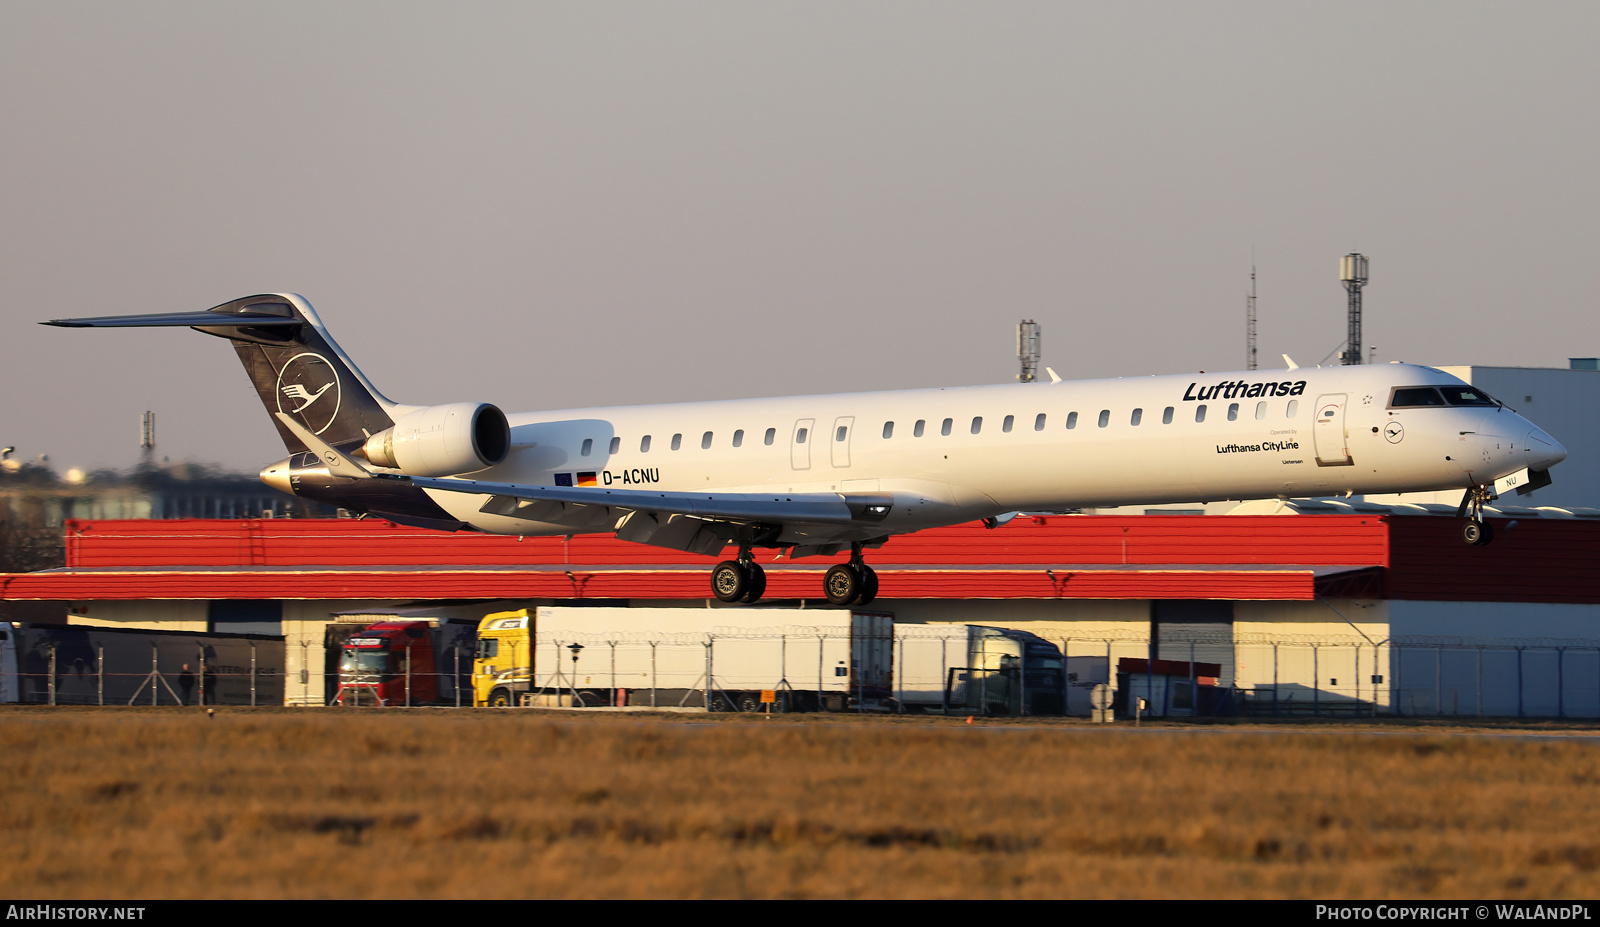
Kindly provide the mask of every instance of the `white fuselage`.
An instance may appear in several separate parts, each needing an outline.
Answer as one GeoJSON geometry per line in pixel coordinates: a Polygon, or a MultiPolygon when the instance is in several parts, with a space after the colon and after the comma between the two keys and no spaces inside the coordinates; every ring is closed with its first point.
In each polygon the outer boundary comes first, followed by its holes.
{"type": "MultiPolygon", "coordinates": [[[[586,409],[510,415],[514,448],[500,465],[469,475],[473,480],[672,491],[894,493],[896,503],[887,522],[867,528],[790,529],[786,543],[824,542],[906,532],[1015,511],[1046,511],[1096,506],[1447,489],[1483,484],[1524,468],[1544,469],[1566,455],[1560,445],[1523,417],[1501,406],[1389,408],[1394,387],[1463,384],[1461,380],[1430,367],[1392,364],[933,389],[586,409]]],[[[456,518],[487,532],[523,535],[575,533],[572,527],[480,513],[485,496],[430,490],[429,495],[456,518]]]]}

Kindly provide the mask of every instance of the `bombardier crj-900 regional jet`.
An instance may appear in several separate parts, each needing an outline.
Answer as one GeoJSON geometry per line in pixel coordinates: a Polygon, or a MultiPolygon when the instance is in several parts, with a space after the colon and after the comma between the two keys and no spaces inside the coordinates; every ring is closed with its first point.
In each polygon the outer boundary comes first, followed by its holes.
{"type": "Polygon", "coordinates": [[[1544,486],[1566,449],[1532,423],[1458,378],[1427,367],[1392,364],[754,399],[505,414],[492,403],[404,405],[381,396],[332,339],[307,301],[293,294],[247,296],[202,312],[59,320],[44,324],[74,327],[188,326],[231,341],[291,454],[261,471],[262,481],[284,492],[410,525],[523,536],[610,533],[624,540],[713,556],[733,544],[739,553],[711,571],[712,591],[722,602],[755,602],[767,583],[752,550],[778,547],[794,557],[850,551],[850,561],[827,570],[823,592],[834,605],[863,604],[875,597],[878,579],[861,554],[897,534],[980,519],[993,526],[1005,513],[1189,501],[1463,489],[1464,539],[1486,544],[1492,535],[1480,512],[1499,479],[1516,474],[1521,487],[1544,486]]]}

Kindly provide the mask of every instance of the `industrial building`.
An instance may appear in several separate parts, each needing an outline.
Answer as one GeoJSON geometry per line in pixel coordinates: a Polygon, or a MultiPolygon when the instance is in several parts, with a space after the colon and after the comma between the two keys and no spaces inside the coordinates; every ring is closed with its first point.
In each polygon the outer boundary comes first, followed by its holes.
{"type": "MultiPolygon", "coordinates": [[[[872,608],[890,612],[904,633],[971,623],[1028,630],[1059,645],[1067,657],[1069,712],[1088,715],[1091,686],[1116,682],[1127,658],[1180,664],[1186,676],[1209,663],[1234,712],[1600,718],[1600,578],[1590,566],[1600,548],[1600,519],[1557,509],[1506,508],[1490,513],[1497,539],[1485,548],[1461,544],[1457,520],[1415,507],[1323,502],[1323,514],[1284,516],[1022,516],[992,530],[976,523],[894,538],[874,556],[882,587],[872,608]]],[[[78,624],[281,635],[286,639],[284,698],[291,704],[323,704],[330,628],[358,611],[430,604],[492,610],[510,605],[724,606],[706,596],[708,558],[596,536],[536,539],[420,530],[372,519],[70,520],[64,569],[0,576],[0,607],[78,624]]],[[[830,607],[815,597],[830,558],[764,562],[770,580],[765,607],[830,607]]],[[[1145,671],[1140,684],[1154,695],[1157,682],[1145,671]]],[[[1155,713],[1183,713],[1158,698],[1155,713]]]]}

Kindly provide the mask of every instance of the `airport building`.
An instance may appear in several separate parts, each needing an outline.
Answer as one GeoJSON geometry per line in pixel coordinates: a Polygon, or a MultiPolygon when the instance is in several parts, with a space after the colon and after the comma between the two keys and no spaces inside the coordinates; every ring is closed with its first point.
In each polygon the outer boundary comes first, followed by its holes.
{"type": "MultiPolygon", "coordinates": [[[[1060,647],[1066,657],[1069,713],[1089,714],[1089,689],[1101,682],[1144,694],[1157,715],[1196,711],[1600,718],[1600,576],[1590,567],[1600,549],[1600,519],[1575,510],[1510,506],[1489,512],[1496,540],[1483,548],[1462,544],[1458,520],[1413,505],[1382,506],[1351,501],[1283,507],[1279,516],[1022,516],[993,529],[975,523],[898,537],[868,554],[882,585],[871,609],[891,612],[903,633],[976,624],[1029,630],[1060,647]],[[1215,697],[1203,705],[1173,698],[1184,678],[1212,683],[1215,697]]],[[[710,558],[596,536],[525,538],[419,530],[375,519],[69,520],[65,569],[0,575],[0,607],[13,619],[175,631],[283,636],[284,699],[291,704],[325,704],[330,641],[376,610],[448,608],[456,615],[538,605],[739,608],[830,608],[821,595],[822,574],[837,558],[767,561],[767,596],[759,606],[725,606],[709,597],[710,558]]]]}

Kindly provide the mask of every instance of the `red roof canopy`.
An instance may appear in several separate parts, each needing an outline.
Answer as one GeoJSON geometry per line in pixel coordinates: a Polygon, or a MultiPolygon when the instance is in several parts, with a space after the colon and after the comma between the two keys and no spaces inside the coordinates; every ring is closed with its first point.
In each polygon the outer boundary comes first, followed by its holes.
{"type": "MultiPolygon", "coordinates": [[[[895,537],[867,557],[879,575],[882,598],[1129,598],[1306,599],[1321,596],[1600,602],[1600,578],[1588,567],[1600,547],[1600,522],[1569,519],[1495,520],[1496,540],[1484,548],[1467,547],[1459,538],[1459,521],[1446,517],[1371,515],[1299,515],[1295,516],[1061,516],[1019,518],[993,531],[974,523],[895,537]]],[[[428,531],[377,520],[242,519],[70,521],[66,527],[67,570],[0,575],[0,599],[425,598],[705,598],[709,595],[708,570],[718,559],[593,536],[534,538],[428,531]]],[[[841,556],[786,561],[765,550],[756,553],[769,575],[767,598],[819,598],[821,573],[841,556]]]]}

